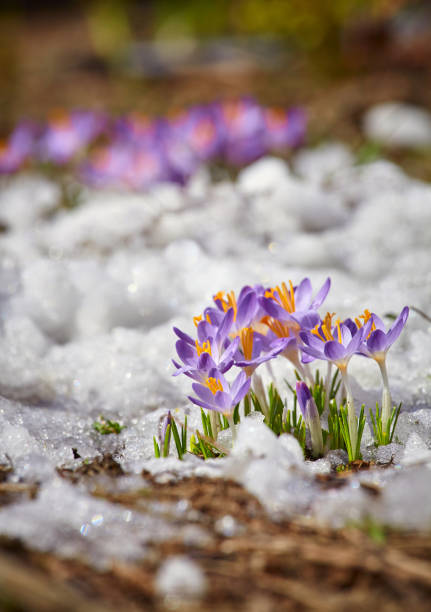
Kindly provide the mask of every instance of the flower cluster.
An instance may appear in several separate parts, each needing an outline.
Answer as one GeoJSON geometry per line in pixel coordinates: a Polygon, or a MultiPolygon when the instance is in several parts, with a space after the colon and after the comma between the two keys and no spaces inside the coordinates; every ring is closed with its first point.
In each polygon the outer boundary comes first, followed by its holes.
{"type": "Polygon", "coordinates": [[[80,177],[93,186],[142,190],[155,183],[169,181],[184,183],[196,170],[202,162],[217,159],[236,165],[243,165],[257,159],[269,151],[280,150],[297,146],[303,141],[305,130],[305,114],[299,109],[282,110],[262,107],[252,99],[246,98],[194,107],[164,118],[156,118],[135,114],[116,119],[92,111],[74,111],[70,113],[56,113],[43,127],[27,121],[20,123],[11,134],[8,141],[0,150],[0,174],[12,173],[31,161],[61,165],[71,161],[77,162],[80,177]],[[87,154],[90,145],[93,149],[87,154]]]}
{"type": "Polygon", "coordinates": [[[209,412],[214,441],[220,428],[220,414],[230,422],[241,399],[249,404],[251,398],[263,413],[268,424],[272,419],[271,408],[257,368],[278,356],[287,359],[294,365],[299,379],[295,396],[310,434],[313,455],[322,455],[324,444],[319,417],[329,406],[332,375],[331,368],[336,367],[341,378],[344,397],[341,402],[344,421],[340,420],[340,427],[347,437],[346,444],[353,457],[358,456],[361,431],[365,422],[357,418],[348,373],[348,364],[353,355],[361,355],[375,360],[380,367],[383,383],[382,410],[380,417],[381,431],[386,432],[379,443],[389,442],[393,412],[386,365],[387,351],[400,334],[408,318],[409,310],[406,306],[388,331],[382,320],[375,314],[365,310],[364,314],[354,319],[341,320],[329,312],[322,318],[318,311],[330,289],[330,278],[326,279],[318,291],[314,292],[310,280],[306,277],[295,287],[291,281],[269,288],[258,285],[243,287],[239,294],[220,292],[213,296],[213,304],[205,309],[203,314],[194,318],[196,333],[195,338],[174,327],[178,360],[173,360],[175,375],[185,374],[193,380],[191,402],[209,412]],[[313,395],[316,391],[310,365],[315,359],[327,362],[327,375],[322,404],[318,411],[313,395]]]}

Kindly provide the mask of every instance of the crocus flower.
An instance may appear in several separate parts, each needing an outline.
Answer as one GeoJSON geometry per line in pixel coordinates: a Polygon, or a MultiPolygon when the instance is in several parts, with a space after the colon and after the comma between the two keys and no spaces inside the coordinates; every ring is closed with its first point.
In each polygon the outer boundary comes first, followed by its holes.
{"type": "Polygon", "coordinates": [[[99,136],[106,127],[106,120],[104,116],[99,113],[87,111],[74,111],[70,113],[59,113],[52,118],[48,123],[39,144],[41,158],[47,161],[51,161],[58,164],[63,164],[70,160],[74,155],[87,146],[99,136]]]}
{"type": "Polygon", "coordinates": [[[369,330],[371,325],[367,323],[366,326],[358,328],[353,334],[350,325],[342,323],[337,319],[335,326],[331,325],[333,315],[328,313],[323,322],[315,327],[312,331],[304,331],[300,332],[300,336],[304,344],[300,349],[306,354],[318,359],[322,359],[334,363],[338,368],[342,376],[344,387],[346,391],[350,438],[353,450],[356,448],[357,440],[357,432],[358,428],[353,397],[351,390],[347,369],[348,364],[351,358],[358,350],[362,342],[364,337],[369,330]]]}
{"type": "Polygon", "coordinates": [[[265,125],[262,107],[253,100],[249,98],[242,98],[244,99],[223,102],[215,107],[216,116],[224,137],[224,154],[228,162],[233,164],[240,165],[246,164],[257,159],[263,155],[266,151],[264,140],[265,130],[265,125]]]}
{"type": "Polygon", "coordinates": [[[323,455],[323,440],[319,413],[313,397],[308,387],[305,382],[299,381],[296,384],[296,393],[300,409],[302,413],[305,422],[310,432],[312,445],[313,455],[316,457],[323,455]]]}
{"type": "Polygon", "coordinates": [[[304,378],[310,379],[310,375],[300,362],[298,350],[299,331],[313,329],[320,319],[316,309],[324,302],[330,287],[330,279],[328,278],[317,293],[314,299],[312,299],[312,286],[309,278],[304,278],[298,286],[294,287],[291,281],[289,281],[289,289],[285,283],[280,286],[269,289],[258,300],[267,316],[262,320],[276,337],[289,339],[282,354],[291,361],[304,378]]]}
{"type": "Polygon", "coordinates": [[[178,139],[185,143],[197,158],[201,160],[207,160],[215,157],[220,154],[223,141],[223,136],[212,106],[198,106],[185,111],[181,112],[174,116],[169,118],[169,123],[170,133],[174,139],[178,139]]]}
{"type": "MultiPolygon", "coordinates": [[[[406,305],[402,310],[400,314],[395,321],[391,328],[387,331],[383,322],[376,314],[366,311],[362,318],[367,322],[372,321],[371,331],[362,344],[359,349],[360,353],[375,360],[379,366],[381,373],[383,382],[382,405],[382,420],[383,430],[386,431],[387,425],[392,409],[392,402],[386,365],[386,355],[389,349],[399,336],[407,321],[409,314],[409,309],[406,305]]],[[[358,318],[356,322],[359,327],[361,323],[358,318]]]]}
{"type": "Polygon", "coordinates": [[[289,110],[268,108],[264,110],[265,132],[264,140],[268,150],[277,149],[282,149],[288,147],[295,147],[301,144],[304,139],[306,128],[306,120],[305,113],[300,108],[294,108],[289,110]]]}
{"type": "Polygon", "coordinates": [[[0,143],[0,174],[9,174],[18,170],[34,151],[37,128],[34,124],[28,121],[22,121],[12,132],[8,140],[5,144],[0,143]]]}
{"type": "Polygon", "coordinates": [[[189,335],[174,327],[174,331],[179,338],[176,344],[176,349],[179,357],[185,366],[181,366],[175,361],[172,362],[177,369],[173,376],[183,373],[196,380],[201,381],[207,378],[209,370],[216,368],[221,372],[224,373],[230,369],[234,362],[234,355],[238,348],[239,338],[235,338],[232,342],[228,338],[233,319],[233,309],[229,309],[224,316],[220,324],[217,328],[213,325],[211,330],[213,335],[205,336],[200,336],[199,331],[202,321],[198,323],[198,339],[194,340],[189,335]]]}
{"type": "Polygon", "coordinates": [[[222,373],[216,369],[211,369],[204,384],[194,383],[192,386],[195,393],[198,397],[188,397],[195,404],[209,410],[221,413],[230,418],[236,405],[243,399],[250,389],[250,380],[242,370],[230,385],[222,373]]]}
{"type": "Polygon", "coordinates": [[[331,281],[328,277],[313,299],[312,298],[312,286],[309,278],[304,278],[298,286],[294,287],[291,281],[289,281],[289,289],[285,283],[270,289],[269,288],[259,300],[263,308],[269,316],[279,321],[288,323],[290,328],[298,333],[302,328],[311,329],[316,326],[320,319],[317,310],[323,302],[329,292],[331,281]]]}

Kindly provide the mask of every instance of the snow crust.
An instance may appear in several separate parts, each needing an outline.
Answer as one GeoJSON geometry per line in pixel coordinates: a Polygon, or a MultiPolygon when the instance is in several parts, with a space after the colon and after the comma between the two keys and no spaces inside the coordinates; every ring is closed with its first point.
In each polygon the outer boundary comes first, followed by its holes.
{"type": "MultiPolygon", "coordinates": [[[[346,317],[369,308],[380,314],[397,313],[407,304],[431,314],[431,186],[409,178],[396,166],[383,160],[361,166],[354,165],[354,156],[342,144],[333,144],[299,153],[290,167],[279,159],[265,158],[241,172],[236,182],[212,182],[202,170],[187,187],[161,186],[143,195],[82,191],[80,206],[70,212],[60,209],[60,189],[42,177],[23,175],[3,182],[0,197],[1,218],[10,230],[0,235],[0,463],[13,465],[12,481],[41,485],[36,500],[22,499],[0,509],[0,533],[18,537],[30,546],[68,556],[78,556],[104,568],[115,557],[130,560],[144,556],[148,539],[173,536],[170,518],[136,513],[93,497],[90,491],[58,479],[56,468],[63,465],[76,466],[110,452],[131,476],[120,477],[118,486],[136,487],[143,467],[164,483],[187,475],[228,476],[248,487],[274,516],[298,516],[336,526],[370,517],[388,524],[422,529],[431,527],[431,325],[413,310],[406,329],[389,353],[388,368],[394,402],[404,402],[394,444],[375,450],[368,427],[363,440],[363,456],[384,463],[392,459],[394,467],[351,477],[342,488],[323,490],[316,478],[344,459],[335,452],[316,463],[304,462],[298,443],[286,434],[277,439],[256,417],[245,420],[239,427],[236,445],[228,458],[203,462],[193,456],[154,460],[152,438],[168,408],[182,421],[187,412],[190,428],[199,426],[199,412],[187,404],[188,380],[171,377],[174,346],[173,324],[192,333],[192,317],[200,313],[218,290],[239,290],[243,284],[297,282],[307,274],[316,287],[330,274],[333,283],[325,308],[346,317]],[[91,425],[102,414],[127,426],[119,435],[100,436],[91,425]],[[370,495],[370,487],[378,488],[378,495],[370,495]]],[[[377,365],[359,357],[352,359],[353,393],[359,403],[374,406],[381,393],[377,365]]],[[[277,380],[294,375],[284,360],[271,365],[277,380]]],[[[167,567],[167,587],[160,576],[161,593],[169,593],[177,572],[167,567]]],[[[220,530],[233,528],[229,516],[220,530]]]]}
{"type": "Polygon", "coordinates": [[[366,114],[364,118],[364,131],[369,138],[390,146],[413,147],[427,147],[431,146],[431,114],[423,109],[414,106],[397,102],[387,102],[372,107],[366,114]]]}

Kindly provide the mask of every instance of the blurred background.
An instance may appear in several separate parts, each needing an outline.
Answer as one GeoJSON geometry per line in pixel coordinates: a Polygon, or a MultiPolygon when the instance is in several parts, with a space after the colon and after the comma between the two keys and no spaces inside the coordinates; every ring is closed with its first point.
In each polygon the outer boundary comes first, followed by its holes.
{"type": "MultiPolygon", "coordinates": [[[[431,3],[426,0],[216,0],[209,2],[198,0],[64,0],[60,3],[53,0],[3,0],[0,10],[0,136],[6,137],[18,120],[25,118],[44,120],[53,112],[78,108],[101,110],[116,114],[135,112],[163,115],[188,105],[251,94],[260,104],[284,107],[298,105],[305,108],[309,120],[308,142],[312,144],[322,139],[342,139],[366,156],[376,153],[364,139],[360,124],[365,110],[376,103],[395,100],[431,109],[431,3]]],[[[429,152],[398,150],[394,147],[388,155],[414,175],[431,179],[429,152]]]]}

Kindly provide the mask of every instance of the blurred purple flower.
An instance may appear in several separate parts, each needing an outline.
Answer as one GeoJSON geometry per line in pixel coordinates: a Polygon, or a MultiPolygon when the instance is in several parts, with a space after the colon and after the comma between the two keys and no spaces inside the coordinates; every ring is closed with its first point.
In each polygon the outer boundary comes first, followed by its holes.
{"type": "Polygon", "coordinates": [[[5,144],[0,143],[0,174],[8,174],[17,171],[34,152],[38,129],[36,125],[29,121],[23,121],[16,126],[5,144]]]}
{"type": "Polygon", "coordinates": [[[53,162],[57,164],[63,164],[67,162],[78,153],[90,144],[106,129],[107,121],[106,117],[100,113],[88,111],[73,111],[70,113],[60,113],[54,116],[47,124],[39,142],[38,151],[41,160],[53,162]]]}
{"type": "Polygon", "coordinates": [[[224,145],[223,153],[228,162],[237,165],[243,165],[252,162],[266,153],[265,140],[265,124],[263,111],[262,107],[250,98],[242,98],[244,99],[223,102],[215,106],[217,120],[223,135],[224,145]]]}
{"type": "Polygon", "coordinates": [[[303,143],[306,131],[306,119],[304,111],[299,108],[294,108],[289,110],[268,108],[264,110],[265,130],[265,144],[268,150],[280,149],[297,147],[303,143]]]}

